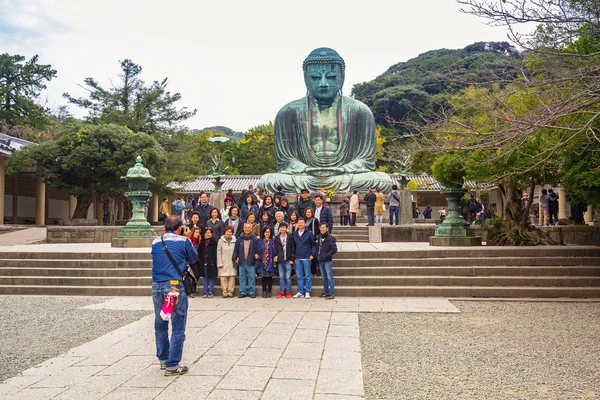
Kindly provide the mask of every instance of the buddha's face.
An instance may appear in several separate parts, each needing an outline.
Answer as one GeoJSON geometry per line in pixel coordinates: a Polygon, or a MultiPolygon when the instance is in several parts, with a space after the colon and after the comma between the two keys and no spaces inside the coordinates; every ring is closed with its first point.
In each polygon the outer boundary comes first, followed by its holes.
{"type": "Polygon", "coordinates": [[[343,85],[344,79],[340,64],[334,63],[329,64],[308,64],[304,75],[306,87],[313,97],[319,100],[326,100],[335,98],[335,97],[341,89],[343,85]]]}

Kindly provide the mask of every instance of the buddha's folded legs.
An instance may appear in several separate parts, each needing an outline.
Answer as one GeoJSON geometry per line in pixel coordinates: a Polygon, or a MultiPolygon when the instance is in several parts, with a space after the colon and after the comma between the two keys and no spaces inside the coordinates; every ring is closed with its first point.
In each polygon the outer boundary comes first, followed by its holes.
{"type": "Polygon", "coordinates": [[[273,173],[267,174],[262,176],[258,184],[259,189],[265,188],[271,193],[277,192],[277,186],[282,186],[285,193],[300,193],[301,189],[305,188],[311,191],[316,191],[320,188],[332,189],[337,192],[350,193],[355,189],[364,192],[369,188],[380,187],[383,192],[391,190],[392,181],[388,174],[380,172],[364,172],[366,173],[347,174],[325,177],[318,177],[304,174],[288,175],[290,174],[273,173]]]}

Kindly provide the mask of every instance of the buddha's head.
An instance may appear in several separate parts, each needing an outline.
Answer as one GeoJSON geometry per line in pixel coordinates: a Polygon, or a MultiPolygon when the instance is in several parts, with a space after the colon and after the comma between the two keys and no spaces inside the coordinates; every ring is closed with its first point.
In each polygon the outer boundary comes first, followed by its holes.
{"type": "Polygon", "coordinates": [[[308,91],[316,100],[333,100],[341,90],[344,82],[345,74],[345,62],[334,49],[327,48],[317,48],[310,53],[303,63],[304,77],[305,83],[308,91]]]}

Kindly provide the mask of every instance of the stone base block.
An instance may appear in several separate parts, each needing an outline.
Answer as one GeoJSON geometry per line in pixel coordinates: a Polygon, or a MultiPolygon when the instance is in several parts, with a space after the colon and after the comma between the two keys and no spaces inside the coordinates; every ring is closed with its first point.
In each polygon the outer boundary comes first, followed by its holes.
{"type": "Polygon", "coordinates": [[[111,247],[128,248],[134,248],[151,247],[154,238],[113,238],[111,243],[111,247]]]}
{"type": "Polygon", "coordinates": [[[441,237],[431,236],[429,239],[429,245],[432,246],[482,246],[482,238],[478,236],[452,237],[441,237]]]}

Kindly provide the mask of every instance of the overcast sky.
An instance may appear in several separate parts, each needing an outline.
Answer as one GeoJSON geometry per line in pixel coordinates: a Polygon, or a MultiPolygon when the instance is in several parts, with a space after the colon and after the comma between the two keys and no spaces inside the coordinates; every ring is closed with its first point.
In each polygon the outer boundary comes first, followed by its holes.
{"type": "MultiPolygon", "coordinates": [[[[86,77],[94,77],[108,87],[119,71],[118,60],[129,58],[143,67],[142,79],[149,81],[169,78],[169,90],[183,94],[179,105],[198,110],[197,115],[186,123],[191,129],[223,124],[241,132],[270,121],[285,103],[305,95],[301,64],[312,48],[332,47],[346,60],[345,94],[349,94],[353,84],[372,80],[393,64],[410,59],[426,51],[442,48],[460,48],[477,41],[506,41],[505,29],[489,27],[476,17],[460,13],[458,4],[451,0],[429,0],[313,1],[291,2],[280,0],[229,1],[181,0],[0,0],[0,51],[29,57],[39,53],[41,63],[50,64],[58,71],[58,76],[49,84],[40,101],[53,108],[67,103],[61,93],[83,96],[86,92],[77,86],[86,77]]],[[[77,116],[85,115],[72,105],[70,110],[77,116]]]]}

